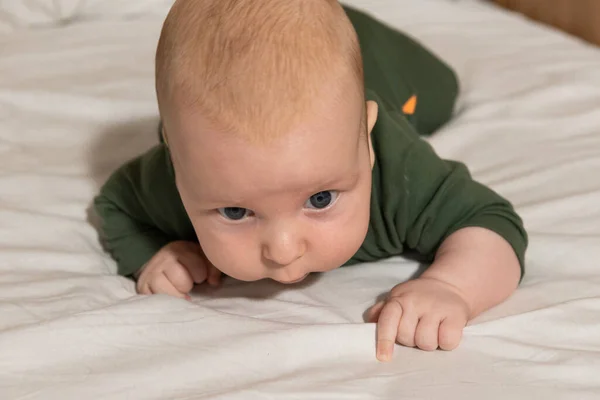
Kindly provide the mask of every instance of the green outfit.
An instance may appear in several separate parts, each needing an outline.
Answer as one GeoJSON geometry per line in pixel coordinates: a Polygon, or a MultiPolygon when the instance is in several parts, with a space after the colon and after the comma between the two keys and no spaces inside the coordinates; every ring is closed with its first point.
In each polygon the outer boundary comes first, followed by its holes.
{"type": "MultiPolygon", "coordinates": [[[[360,12],[345,8],[357,32],[364,58],[366,98],[379,104],[378,119],[372,133],[375,161],[372,173],[371,215],[368,233],[360,249],[347,263],[368,262],[399,255],[408,250],[415,251],[430,259],[447,236],[464,227],[477,226],[495,231],[511,244],[523,268],[527,237],[521,220],[509,202],[490,189],[473,180],[464,164],[440,159],[429,144],[418,135],[432,133],[451,117],[458,90],[457,80],[452,70],[415,41],[360,12]]],[[[102,221],[102,231],[108,249],[117,262],[119,274],[128,276],[140,269],[161,247],[175,240],[197,241],[196,235],[179,196],[168,149],[164,143],[159,143],[147,152],[124,165],[110,177],[95,200],[95,208],[102,221]]]]}

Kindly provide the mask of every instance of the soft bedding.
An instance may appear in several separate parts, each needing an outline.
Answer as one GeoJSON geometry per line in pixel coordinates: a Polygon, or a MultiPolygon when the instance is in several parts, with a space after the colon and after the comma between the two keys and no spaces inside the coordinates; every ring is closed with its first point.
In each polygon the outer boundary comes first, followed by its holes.
{"type": "Polygon", "coordinates": [[[530,235],[526,276],[515,296],[468,325],[461,346],[453,352],[428,352],[398,347],[393,362],[381,365],[374,356],[375,325],[363,323],[363,312],[396,283],[410,277],[420,266],[404,257],[346,268],[313,277],[299,286],[287,287],[272,282],[244,283],[228,280],[222,289],[198,288],[191,302],[160,296],[136,296],[132,281],[115,276],[115,264],[101,249],[88,206],[101,184],[118,165],[155,144],[158,118],[153,86],[153,51],[169,1],[93,1],[60,0],[0,1],[0,304],[0,399],[462,399],[600,399],[600,91],[600,49],[477,0],[354,0],[346,2],[364,9],[416,37],[449,62],[460,75],[462,91],[454,120],[429,139],[441,155],[466,162],[476,177],[510,199],[522,215],[530,235]]]}

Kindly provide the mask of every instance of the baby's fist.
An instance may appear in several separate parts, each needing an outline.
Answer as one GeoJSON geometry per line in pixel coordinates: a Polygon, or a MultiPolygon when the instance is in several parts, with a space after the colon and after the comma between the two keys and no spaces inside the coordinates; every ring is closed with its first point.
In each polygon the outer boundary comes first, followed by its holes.
{"type": "Polygon", "coordinates": [[[221,273],[205,257],[200,247],[197,243],[186,241],[175,241],[168,244],[158,251],[142,269],[138,274],[137,291],[141,294],[166,294],[176,297],[190,299],[188,294],[195,284],[199,284],[206,281],[213,286],[219,285],[221,273]]]}
{"type": "Polygon", "coordinates": [[[369,320],[377,323],[377,356],[379,360],[385,361],[391,358],[395,342],[410,347],[417,347],[423,350],[431,351],[436,349],[451,350],[457,347],[462,337],[462,330],[466,325],[470,314],[468,305],[459,291],[451,285],[440,280],[428,278],[420,278],[400,284],[392,289],[388,298],[372,307],[369,311],[369,320]]]}

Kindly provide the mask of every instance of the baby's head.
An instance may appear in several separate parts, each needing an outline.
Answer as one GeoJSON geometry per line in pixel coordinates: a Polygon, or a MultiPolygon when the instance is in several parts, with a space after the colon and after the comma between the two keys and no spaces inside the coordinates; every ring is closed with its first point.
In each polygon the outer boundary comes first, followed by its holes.
{"type": "Polygon", "coordinates": [[[337,268],[353,256],[363,242],[368,228],[371,190],[371,170],[374,158],[370,144],[370,132],[376,120],[377,106],[372,102],[365,103],[361,53],[355,32],[343,9],[335,0],[178,0],[165,21],[157,52],[156,79],[159,107],[175,171],[178,190],[206,256],[218,269],[235,278],[248,281],[269,278],[285,283],[300,280],[309,273],[337,268]]]}

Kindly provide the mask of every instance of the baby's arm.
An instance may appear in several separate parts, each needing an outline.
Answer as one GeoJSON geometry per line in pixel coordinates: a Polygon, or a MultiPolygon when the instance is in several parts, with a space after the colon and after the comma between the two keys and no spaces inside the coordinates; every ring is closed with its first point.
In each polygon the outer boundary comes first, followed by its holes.
{"type": "Polygon", "coordinates": [[[510,245],[499,235],[485,228],[467,227],[455,232],[443,242],[432,265],[418,279],[400,284],[391,290],[387,301],[379,303],[370,310],[370,319],[378,322],[377,345],[377,354],[379,359],[384,361],[392,357],[394,342],[411,347],[415,346],[424,350],[434,350],[439,347],[444,350],[451,350],[457,347],[461,339],[463,329],[469,320],[505,300],[517,287],[520,276],[520,269],[518,260],[510,245]]]}
{"type": "Polygon", "coordinates": [[[138,292],[145,294],[164,293],[184,298],[195,283],[200,283],[207,279],[214,284],[218,283],[219,273],[213,269],[204,256],[200,247],[195,239],[195,233],[179,197],[167,150],[160,145],[124,165],[109,178],[94,201],[95,210],[101,221],[101,232],[107,249],[116,261],[119,275],[136,277],[138,292]]]}
{"type": "Polygon", "coordinates": [[[144,265],[162,248],[170,242],[178,238],[172,232],[168,232],[156,219],[156,196],[166,186],[163,182],[166,178],[158,166],[165,164],[159,148],[155,148],[130,161],[121,167],[111,175],[94,201],[94,209],[100,220],[100,230],[105,247],[116,261],[118,274],[125,276],[133,276],[144,265]]]}
{"type": "Polygon", "coordinates": [[[434,263],[422,274],[421,278],[432,279],[447,283],[458,290],[468,307],[469,312],[468,316],[469,320],[507,299],[518,286],[521,275],[521,271],[518,259],[509,243],[493,231],[484,228],[474,227],[468,227],[455,232],[444,241],[437,252],[434,263]]]}
{"type": "Polygon", "coordinates": [[[458,345],[465,325],[479,314],[505,300],[516,288],[523,272],[527,236],[521,220],[509,202],[489,188],[474,181],[464,164],[440,159],[426,141],[416,139],[407,123],[399,119],[396,123],[406,125],[400,134],[406,134],[406,141],[400,149],[394,147],[395,154],[380,156],[381,168],[390,177],[393,170],[397,179],[390,182],[382,209],[385,223],[396,225],[395,238],[407,248],[431,257],[433,264],[417,279],[402,283],[392,289],[386,301],[376,304],[370,311],[370,320],[378,322],[378,357],[384,361],[391,356],[394,342],[427,350],[438,348],[452,349],[458,345]]]}

